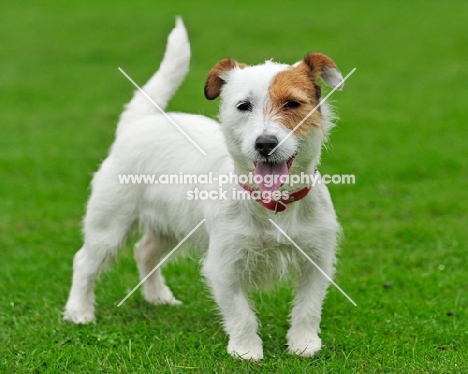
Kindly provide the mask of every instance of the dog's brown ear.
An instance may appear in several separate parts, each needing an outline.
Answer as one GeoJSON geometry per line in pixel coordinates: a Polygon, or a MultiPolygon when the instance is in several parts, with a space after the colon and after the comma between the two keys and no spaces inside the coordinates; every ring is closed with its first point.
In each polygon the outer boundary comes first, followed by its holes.
{"type": "Polygon", "coordinates": [[[332,59],[325,55],[320,53],[311,53],[306,56],[303,61],[309,69],[310,73],[309,72],[310,76],[314,79],[320,76],[327,85],[341,90],[344,85],[343,78],[341,73],[332,59]]]}
{"type": "Polygon", "coordinates": [[[235,68],[244,68],[248,65],[241,63],[239,63],[232,59],[228,58],[220,61],[212,68],[207,78],[204,89],[204,93],[206,98],[210,100],[214,100],[220,95],[221,89],[225,82],[222,75],[235,68]]]}

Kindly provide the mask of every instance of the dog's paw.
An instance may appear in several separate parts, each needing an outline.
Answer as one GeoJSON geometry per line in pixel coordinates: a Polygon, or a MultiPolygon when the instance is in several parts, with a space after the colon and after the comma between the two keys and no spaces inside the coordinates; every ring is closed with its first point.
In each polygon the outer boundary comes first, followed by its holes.
{"type": "Polygon", "coordinates": [[[296,354],[303,357],[311,357],[317,353],[321,348],[321,339],[315,334],[296,333],[298,334],[288,334],[288,352],[292,354],[296,354]]]}
{"type": "Polygon", "coordinates": [[[229,354],[236,358],[245,359],[245,360],[256,361],[263,359],[263,352],[262,341],[256,334],[253,338],[239,339],[230,339],[227,350],[229,354]]]}
{"type": "Polygon", "coordinates": [[[65,307],[65,311],[63,317],[64,320],[77,324],[86,324],[95,321],[94,310],[94,306],[88,307],[80,307],[68,305],[65,307]]]}
{"type": "Polygon", "coordinates": [[[165,304],[170,305],[174,305],[174,306],[183,304],[182,302],[176,299],[173,295],[170,289],[166,286],[165,286],[158,289],[157,292],[153,291],[154,292],[144,292],[144,297],[146,301],[152,304],[157,305],[163,305],[165,304]]]}

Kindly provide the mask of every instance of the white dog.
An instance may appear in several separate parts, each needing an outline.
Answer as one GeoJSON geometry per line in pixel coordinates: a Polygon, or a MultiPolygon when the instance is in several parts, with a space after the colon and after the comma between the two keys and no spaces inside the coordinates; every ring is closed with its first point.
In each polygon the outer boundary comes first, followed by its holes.
{"type": "MultiPolygon", "coordinates": [[[[342,84],[342,76],[333,61],[325,55],[313,52],[292,66],[268,61],[258,66],[248,66],[229,59],[222,60],[209,72],[204,94],[210,101],[221,95],[220,123],[201,115],[170,113],[171,119],[208,155],[204,155],[138,90],[120,118],[116,138],[109,155],[94,176],[84,224],[84,245],[75,255],[73,265],[73,282],[63,318],[76,323],[87,323],[94,320],[94,282],[102,266],[116,254],[132,227],[138,225],[146,232],[135,248],[135,256],[141,279],[145,278],[169,251],[175,247],[201,220],[207,219],[190,237],[191,246],[203,251],[203,273],[222,314],[224,328],[229,336],[228,352],[234,356],[259,361],[263,356],[262,342],[257,333],[258,323],[247,296],[248,288],[267,286],[282,277],[294,274],[297,284],[287,340],[289,352],[312,357],[322,346],[318,335],[322,303],[330,281],[290,242],[291,238],[329,277],[333,277],[337,239],[340,230],[328,190],[324,184],[302,185],[281,182],[283,177],[303,173],[313,175],[320,160],[321,146],[332,126],[333,115],[325,103],[304,121],[298,129],[289,136],[292,129],[311,112],[320,100],[321,94],[318,78],[334,88],[342,84]],[[218,191],[217,183],[199,183],[195,185],[131,184],[120,183],[118,175],[141,174],[162,175],[185,174],[206,175],[211,173],[216,176],[233,174],[260,177],[280,177],[280,182],[240,184],[232,181],[225,187],[227,198],[213,200],[187,199],[191,190],[218,191]],[[245,190],[252,195],[255,191],[287,193],[288,198],[283,193],[278,201],[243,199],[234,198],[231,192],[245,190]],[[275,225],[287,233],[287,238],[275,225]]],[[[179,19],[169,37],[164,58],[159,69],[142,89],[163,109],[181,83],[189,68],[190,48],[183,22],[179,19]]],[[[143,284],[143,296],[149,302],[156,304],[179,304],[168,287],[158,269],[143,284]]]]}

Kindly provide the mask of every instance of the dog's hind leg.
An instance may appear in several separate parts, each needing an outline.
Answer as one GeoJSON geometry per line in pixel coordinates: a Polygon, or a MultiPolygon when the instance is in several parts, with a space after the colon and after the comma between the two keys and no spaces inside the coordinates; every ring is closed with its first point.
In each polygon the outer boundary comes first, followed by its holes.
{"type": "MultiPolygon", "coordinates": [[[[89,200],[84,225],[84,246],[74,255],[72,285],[67,303],[65,307],[64,319],[76,323],[87,323],[94,320],[94,285],[96,278],[103,266],[111,260],[121,246],[136,219],[136,213],[134,199],[130,195],[133,191],[113,183],[102,170],[95,175],[93,182],[93,191],[89,200]]],[[[103,168],[107,167],[104,162],[103,168]]]]}
{"type": "Polygon", "coordinates": [[[73,276],[72,285],[67,303],[65,309],[64,319],[76,323],[87,323],[94,320],[94,284],[97,276],[104,265],[114,256],[124,239],[124,236],[114,236],[108,231],[102,228],[102,231],[93,233],[93,238],[86,238],[85,243],[81,249],[75,254],[73,262],[73,276]]]}
{"type": "Polygon", "coordinates": [[[176,299],[169,288],[165,283],[159,267],[154,270],[160,263],[167,251],[167,243],[154,233],[147,231],[141,240],[135,246],[134,252],[136,261],[140,276],[140,280],[146,279],[142,286],[142,293],[145,300],[153,304],[165,304],[178,305],[182,303],[176,299]]]}

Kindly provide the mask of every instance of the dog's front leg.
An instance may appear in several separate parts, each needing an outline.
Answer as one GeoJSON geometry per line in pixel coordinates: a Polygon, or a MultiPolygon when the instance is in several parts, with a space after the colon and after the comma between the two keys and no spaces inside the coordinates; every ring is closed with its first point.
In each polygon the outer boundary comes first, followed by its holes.
{"type": "Polygon", "coordinates": [[[221,312],[225,331],[229,334],[228,352],[235,357],[255,361],[263,359],[263,351],[262,342],[257,333],[257,319],[249,304],[245,289],[242,287],[239,276],[234,267],[234,262],[228,256],[224,256],[219,249],[210,245],[210,249],[206,255],[203,267],[203,272],[206,278],[221,312]]]}
{"type": "MultiPolygon", "coordinates": [[[[324,299],[329,282],[325,276],[311,263],[306,263],[301,269],[298,279],[297,290],[291,315],[291,327],[287,335],[288,347],[289,352],[306,357],[312,356],[321,349],[321,340],[318,335],[320,331],[320,325],[322,304],[324,299]]],[[[317,261],[317,263],[324,272],[331,278],[334,271],[334,257],[317,261]]]]}

